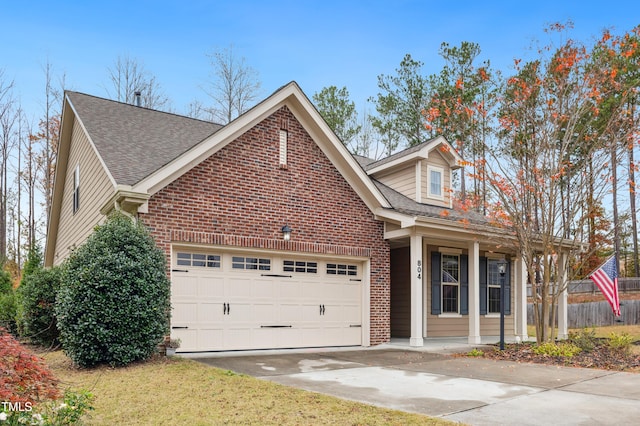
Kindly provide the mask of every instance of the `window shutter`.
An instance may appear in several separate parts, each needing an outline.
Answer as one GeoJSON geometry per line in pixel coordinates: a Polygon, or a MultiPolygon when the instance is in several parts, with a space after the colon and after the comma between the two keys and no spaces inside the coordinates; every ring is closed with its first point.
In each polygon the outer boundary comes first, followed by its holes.
{"type": "Polygon", "coordinates": [[[510,270],[511,262],[509,261],[506,265],[505,280],[504,284],[505,306],[505,315],[511,315],[511,299],[510,270]]]}
{"type": "Polygon", "coordinates": [[[431,312],[433,315],[437,315],[441,314],[441,257],[440,253],[434,252],[431,258],[431,312]]]}
{"type": "Polygon", "coordinates": [[[479,297],[480,307],[480,314],[485,316],[488,312],[488,294],[487,277],[488,279],[487,270],[487,257],[480,257],[479,262],[479,289],[480,293],[479,297]]]}
{"type": "Polygon", "coordinates": [[[463,315],[468,315],[468,290],[469,286],[468,267],[468,255],[460,255],[460,313],[463,315]]]}

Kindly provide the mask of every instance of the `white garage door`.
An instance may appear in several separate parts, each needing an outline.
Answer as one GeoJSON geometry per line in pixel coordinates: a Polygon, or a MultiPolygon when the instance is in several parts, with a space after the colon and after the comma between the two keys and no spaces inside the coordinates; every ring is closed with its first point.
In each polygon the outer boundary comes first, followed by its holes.
{"type": "Polygon", "coordinates": [[[182,340],[178,352],[362,345],[362,293],[363,265],[361,261],[333,259],[314,259],[284,255],[276,255],[177,248],[173,252],[172,269],[172,305],[171,336],[182,340]]]}

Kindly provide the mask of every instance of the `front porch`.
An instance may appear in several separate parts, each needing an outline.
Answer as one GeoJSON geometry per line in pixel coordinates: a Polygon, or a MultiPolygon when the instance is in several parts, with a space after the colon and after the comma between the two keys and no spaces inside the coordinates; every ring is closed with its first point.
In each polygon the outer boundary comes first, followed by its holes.
{"type": "MultiPolygon", "coordinates": [[[[487,237],[471,236],[465,232],[431,232],[414,227],[410,229],[397,229],[386,233],[391,246],[390,262],[391,266],[391,345],[400,345],[429,350],[453,348],[470,351],[476,345],[499,343],[500,327],[500,305],[505,302],[504,333],[506,342],[528,341],[527,322],[527,297],[526,288],[527,276],[523,261],[497,241],[487,237]],[[496,264],[507,261],[506,273],[498,274],[496,264]],[[505,298],[502,302],[500,288],[505,285],[505,298]]],[[[559,338],[568,337],[566,294],[559,302],[559,338]]]]}

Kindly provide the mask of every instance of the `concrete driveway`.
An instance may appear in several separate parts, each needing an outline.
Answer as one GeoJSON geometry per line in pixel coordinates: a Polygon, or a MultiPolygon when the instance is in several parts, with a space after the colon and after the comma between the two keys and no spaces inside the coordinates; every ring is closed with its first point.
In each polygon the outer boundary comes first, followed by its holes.
{"type": "Polygon", "coordinates": [[[616,425],[637,424],[640,417],[640,374],[529,364],[461,357],[453,357],[441,354],[387,347],[378,348],[334,351],[309,351],[290,353],[268,353],[256,355],[236,355],[222,354],[195,359],[206,364],[290,386],[383,407],[424,414],[473,425],[616,425]]]}

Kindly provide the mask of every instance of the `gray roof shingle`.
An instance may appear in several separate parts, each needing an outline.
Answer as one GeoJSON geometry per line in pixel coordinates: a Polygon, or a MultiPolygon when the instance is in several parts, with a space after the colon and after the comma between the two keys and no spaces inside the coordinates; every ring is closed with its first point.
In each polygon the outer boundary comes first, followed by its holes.
{"type": "Polygon", "coordinates": [[[76,92],[67,92],[68,97],[86,129],[97,150],[117,184],[133,185],[161,168],[224,126],[213,123],[118,102],[76,92]]]}

